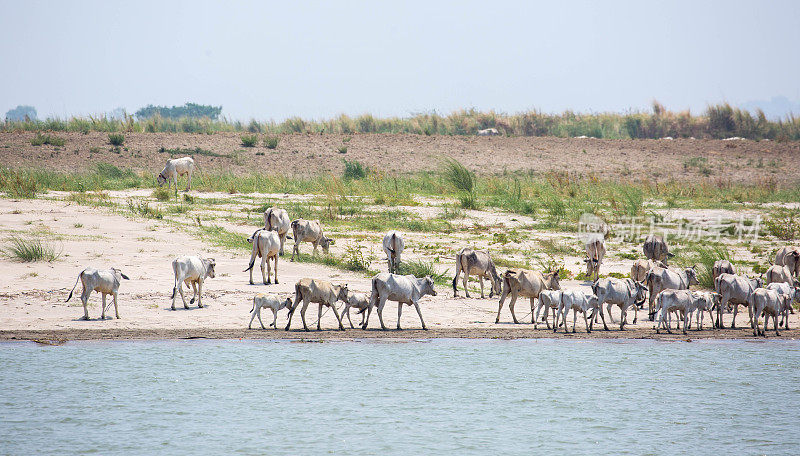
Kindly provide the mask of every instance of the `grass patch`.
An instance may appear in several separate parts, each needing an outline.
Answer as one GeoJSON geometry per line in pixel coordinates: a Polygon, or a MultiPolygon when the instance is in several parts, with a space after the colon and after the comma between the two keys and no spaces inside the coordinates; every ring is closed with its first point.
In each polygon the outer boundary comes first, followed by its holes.
{"type": "Polygon", "coordinates": [[[18,261],[25,262],[34,262],[41,261],[52,262],[58,259],[61,255],[61,251],[57,251],[53,246],[37,238],[33,239],[29,239],[17,236],[15,236],[10,239],[5,251],[8,256],[18,261]]]}
{"type": "Polygon", "coordinates": [[[341,154],[346,154],[348,150],[347,146],[342,145],[337,148],[337,152],[341,154]]]}
{"type": "Polygon", "coordinates": [[[772,213],[770,218],[766,219],[764,224],[768,232],[772,235],[781,240],[788,241],[793,241],[800,236],[800,228],[797,223],[800,222],[800,211],[785,209],[781,209],[772,213]]]}
{"type": "Polygon", "coordinates": [[[733,262],[733,259],[727,247],[721,244],[698,244],[692,243],[675,249],[675,262],[684,267],[696,266],[696,274],[701,287],[714,289],[713,276],[713,265],[718,260],[727,260],[733,262]]]}
{"type": "Polygon", "coordinates": [[[110,133],[108,136],[109,143],[114,146],[118,147],[123,145],[125,141],[125,138],[123,134],[119,133],[110,133]]]}
{"type": "Polygon", "coordinates": [[[229,154],[225,154],[219,153],[198,147],[193,148],[195,149],[187,148],[166,148],[162,146],[158,151],[162,153],[167,153],[171,156],[181,155],[184,156],[193,156],[197,155],[204,156],[217,157],[228,158],[231,156],[229,154]]]}
{"type": "Polygon", "coordinates": [[[35,198],[39,188],[39,184],[34,174],[30,172],[13,170],[5,168],[0,168],[0,189],[13,198],[30,199],[35,198]]]}
{"type": "Polygon", "coordinates": [[[418,278],[428,276],[432,278],[436,284],[445,285],[453,281],[447,277],[449,270],[447,270],[441,273],[437,272],[436,266],[438,263],[438,258],[430,261],[420,260],[414,260],[401,262],[398,267],[398,274],[405,275],[411,274],[418,278]]]}
{"type": "Polygon", "coordinates": [[[156,219],[163,219],[163,213],[158,209],[150,206],[150,203],[145,200],[141,199],[128,198],[127,203],[127,207],[129,211],[135,215],[142,216],[147,218],[156,219]]]}
{"type": "Polygon", "coordinates": [[[152,196],[158,201],[165,202],[169,200],[171,195],[167,187],[156,187],[153,191],[152,196]]]}
{"type": "Polygon", "coordinates": [[[264,146],[269,149],[276,149],[279,143],[280,138],[277,136],[268,136],[264,138],[264,146]]]}
{"type": "Polygon", "coordinates": [[[31,140],[31,145],[36,146],[47,145],[51,145],[60,147],[65,145],[66,141],[62,138],[53,135],[37,133],[31,140]]]}
{"type": "Polygon", "coordinates": [[[455,159],[448,158],[444,160],[442,172],[445,180],[459,193],[458,197],[462,208],[467,209],[478,209],[476,190],[476,175],[455,159]]]}
{"type": "Polygon", "coordinates": [[[352,180],[363,179],[367,176],[368,168],[361,163],[355,160],[351,161],[345,159],[343,161],[345,167],[343,176],[345,180],[352,180]]]}
{"type": "Polygon", "coordinates": [[[245,135],[241,136],[241,145],[244,147],[255,147],[258,143],[258,136],[254,134],[255,135],[245,135]]]}

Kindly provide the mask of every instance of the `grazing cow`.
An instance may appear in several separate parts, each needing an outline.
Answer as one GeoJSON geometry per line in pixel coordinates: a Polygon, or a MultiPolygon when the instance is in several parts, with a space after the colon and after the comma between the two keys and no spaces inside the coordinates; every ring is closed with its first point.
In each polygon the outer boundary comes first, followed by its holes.
{"type": "Polygon", "coordinates": [[[264,229],[257,230],[248,238],[248,242],[252,244],[252,250],[248,268],[242,272],[250,272],[249,284],[253,286],[253,269],[255,260],[259,257],[262,259],[261,264],[262,279],[264,284],[271,284],[270,267],[270,259],[274,260],[274,265],[275,283],[278,284],[278,276],[277,269],[280,246],[280,240],[277,232],[264,229]],[[266,276],[265,273],[265,263],[266,265],[266,276]]]}
{"type": "Polygon", "coordinates": [[[800,248],[796,247],[786,246],[777,251],[774,264],[787,266],[794,277],[800,277],[800,248]]]}
{"type": "Polygon", "coordinates": [[[295,298],[294,303],[289,313],[289,318],[285,329],[288,331],[290,328],[292,317],[300,301],[304,303],[301,309],[301,317],[303,324],[304,330],[309,331],[306,322],[305,315],[308,305],[312,302],[319,304],[317,326],[317,330],[321,330],[321,321],[323,306],[327,306],[332,309],[339,325],[339,329],[343,331],[345,329],[335,305],[338,300],[347,301],[348,290],[347,285],[334,285],[327,281],[315,279],[303,278],[296,283],[295,288],[295,298]]]}
{"type": "Polygon", "coordinates": [[[383,237],[383,249],[387,258],[389,273],[397,273],[399,265],[401,261],[401,255],[404,249],[404,242],[402,236],[402,234],[394,230],[391,230],[383,237]]]}
{"type": "Polygon", "coordinates": [[[713,326],[721,329],[725,329],[722,318],[723,311],[729,304],[733,305],[733,317],[731,325],[731,329],[736,329],[735,321],[739,305],[748,306],[748,311],[752,325],[752,310],[749,306],[750,295],[754,292],[755,289],[760,288],[760,280],[756,279],[749,279],[745,277],[733,274],[723,273],[714,280],[715,287],[715,291],[721,295],[720,303],[717,307],[717,316],[713,326]]]}
{"type": "Polygon", "coordinates": [[[251,326],[254,319],[257,316],[262,329],[266,329],[263,324],[261,317],[261,308],[268,308],[272,310],[274,316],[273,321],[269,326],[276,328],[277,312],[282,309],[287,308],[291,309],[292,303],[291,295],[283,299],[282,299],[274,295],[260,293],[253,297],[253,307],[251,310],[251,319],[247,329],[251,329],[251,326]]]}
{"type": "Polygon", "coordinates": [[[273,207],[268,209],[264,213],[264,217],[265,229],[269,231],[276,231],[280,239],[280,250],[279,255],[284,256],[284,245],[288,232],[291,227],[291,221],[286,210],[273,207]]]}
{"type": "Polygon", "coordinates": [[[388,273],[378,273],[372,280],[372,291],[370,303],[370,307],[376,307],[382,330],[387,329],[382,318],[382,312],[388,300],[398,302],[398,314],[397,329],[401,330],[400,321],[403,304],[413,305],[419,316],[423,330],[427,329],[420,311],[418,301],[426,295],[437,296],[433,280],[428,276],[419,279],[412,275],[400,275],[388,273]]]}
{"type": "Polygon", "coordinates": [[[766,329],[768,325],[769,318],[772,317],[773,319],[776,336],[780,336],[778,329],[778,315],[782,314],[790,304],[789,296],[781,294],[774,290],[770,290],[763,288],[758,288],[749,296],[749,306],[752,310],[753,319],[752,326],[755,336],[761,335],[766,337],[766,329]],[[759,318],[762,313],[764,314],[764,323],[763,330],[759,328],[759,318]]]}
{"type": "Polygon", "coordinates": [[[634,262],[631,268],[630,278],[637,282],[644,282],[648,271],[655,267],[668,268],[665,264],[659,261],[647,260],[639,259],[634,262]]]}
{"type": "Polygon", "coordinates": [[[712,275],[714,280],[720,275],[724,273],[732,274],[736,274],[735,270],[733,266],[730,261],[726,260],[716,260],[712,268],[712,275]]]}
{"type": "Polygon", "coordinates": [[[787,283],[792,285],[796,285],[797,281],[792,275],[790,270],[788,266],[782,265],[772,265],[766,272],[764,276],[764,280],[765,284],[776,283],[787,283]]]}
{"type": "MultiPolygon", "coordinates": [[[[611,314],[611,309],[613,305],[619,306],[621,310],[620,330],[624,330],[624,325],[626,324],[627,310],[630,306],[634,306],[634,310],[645,301],[647,288],[643,284],[632,279],[603,278],[598,280],[593,283],[592,288],[593,293],[597,296],[598,302],[598,306],[602,309],[602,304],[607,303],[607,311],[613,324],[613,317],[611,314]]],[[[633,321],[634,325],[638,319],[636,313],[633,321]]]]}
{"type": "Polygon", "coordinates": [[[120,319],[118,311],[118,291],[121,279],[129,280],[130,279],[117,268],[111,268],[107,270],[99,270],[94,268],[88,267],[81,272],[66,301],[67,303],[71,298],[79,280],[82,284],[83,289],[80,298],[82,302],[84,310],[84,320],[89,320],[87,304],[92,291],[99,291],[102,295],[101,319],[105,319],[106,299],[106,295],[112,295],[116,318],[120,319]]]}
{"type": "Polygon", "coordinates": [[[291,259],[294,262],[295,253],[299,256],[299,244],[302,242],[311,242],[314,248],[313,253],[316,256],[318,244],[321,248],[326,255],[329,251],[329,246],[334,244],[334,240],[326,237],[323,232],[320,222],[317,220],[310,221],[301,219],[298,219],[291,222],[291,226],[295,243],[291,259]]]}
{"type": "Polygon", "coordinates": [[[576,318],[579,311],[582,313],[585,321],[587,333],[590,333],[593,327],[595,313],[599,311],[602,319],[605,330],[608,330],[597,297],[593,294],[589,295],[578,289],[571,289],[562,291],[561,302],[558,310],[556,313],[552,332],[556,332],[558,327],[559,315],[562,315],[565,328],[565,332],[568,332],[567,323],[567,314],[569,310],[573,310],[573,333],[576,333],[576,318]],[[587,321],[587,313],[591,308],[592,314],[587,321]]]}
{"type": "Polygon", "coordinates": [[[542,290],[539,294],[539,300],[536,306],[536,316],[534,320],[534,328],[538,329],[539,314],[542,307],[544,307],[545,311],[542,321],[546,322],[547,329],[551,329],[548,320],[549,309],[553,309],[554,320],[561,304],[562,290],[542,290]]]}
{"type": "Polygon", "coordinates": [[[186,192],[191,189],[191,180],[195,164],[193,158],[187,156],[179,159],[168,159],[164,168],[159,174],[157,178],[157,182],[159,186],[163,186],[164,182],[168,184],[168,189],[171,188],[173,181],[177,193],[178,179],[179,176],[187,175],[188,177],[186,192]]]}
{"type": "Polygon", "coordinates": [[[519,323],[515,316],[514,309],[516,301],[519,296],[530,298],[532,324],[535,323],[534,306],[535,300],[539,295],[541,291],[546,289],[553,290],[560,289],[559,280],[559,271],[557,270],[543,274],[537,271],[533,271],[521,269],[511,269],[506,271],[502,277],[503,287],[495,323],[499,323],[500,314],[505,298],[511,293],[511,299],[509,307],[514,323],[519,323]]]}
{"type": "Polygon", "coordinates": [[[370,299],[367,294],[350,291],[348,291],[345,307],[342,311],[342,319],[346,314],[351,328],[355,328],[350,317],[350,309],[354,308],[358,310],[358,313],[362,315],[362,320],[359,326],[363,329],[366,329],[366,324],[368,317],[371,312],[370,299]]]}
{"type": "Polygon", "coordinates": [[[674,270],[657,267],[650,270],[646,275],[645,281],[648,288],[649,296],[648,305],[649,303],[649,317],[652,322],[655,314],[654,302],[655,298],[662,290],[669,289],[689,289],[690,286],[699,284],[694,268],[687,268],[682,271],[674,271],[674,270]]]}
{"type": "Polygon", "coordinates": [[[698,295],[696,295],[687,289],[666,289],[658,293],[656,300],[656,313],[660,312],[660,318],[656,326],[656,332],[659,333],[662,326],[666,327],[668,333],[672,333],[670,325],[671,313],[676,312],[682,315],[683,323],[683,334],[687,334],[687,329],[691,313],[700,305],[700,301],[706,302],[698,295]]]}
{"type": "MultiPolygon", "coordinates": [[[[694,309],[697,313],[696,322],[699,330],[702,330],[702,327],[704,319],[703,311],[708,311],[713,328],[713,310],[720,305],[721,297],[717,292],[700,291],[702,292],[691,292],[698,298],[694,303],[694,309]]],[[[691,316],[688,324],[691,326],[691,316]]]]}
{"type": "Polygon", "coordinates": [[[470,297],[467,286],[469,276],[473,274],[478,276],[481,289],[481,298],[484,299],[484,289],[483,278],[489,279],[491,286],[489,296],[491,299],[494,294],[500,295],[501,290],[501,280],[498,274],[488,251],[477,251],[470,248],[463,248],[456,256],[456,271],[453,283],[454,297],[457,297],[457,282],[460,274],[464,272],[463,283],[466,297],[470,297]]]}
{"type": "Polygon", "coordinates": [[[215,278],[215,260],[212,258],[206,259],[196,256],[183,256],[175,259],[172,263],[175,279],[174,286],[171,298],[172,300],[171,310],[175,310],[175,302],[176,294],[180,293],[184,307],[188,309],[181,285],[185,284],[187,288],[192,287],[194,294],[190,301],[192,305],[197,298],[198,305],[198,309],[203,307],[201,300],[202,288],[205,278],[215,278]]]}
{"type": "Polygon", "coordinates": [[[659,235],[649,235],[646,239],[643,245],[643,252],[646,258],[648,259],[660,261],[666,265],[667,265],[667,259],[673,257],[674,255],[670,253],[667,245],[663,237],[659,235]]]}
{"type": "Polygon", "coordinates": [[[493,128],[488,128],[486,129],[478,130],[477,133],[478,136],[495,136],[500,134],[497,129],[493,128]]]}
{"type": "Polygon", "coordinates": [[[586,242],[585,247],[587,257],[584,260],[587,266],[587,277],[593,281],[599,279],[599,270],[606,251],[603,238],[599,235],[595,236],[591,236],[586,242]]]}
{"type": "Polygon", "coordinates": [[[782,283],[771,283],[765,286],[764,288],[776,291],[780,294],[788,296],[790,300],[790,305],[787,306],[787,313],[782,316],[782,320],[779,326],[785,326],[788,330],[788,313],[794,313],[793,307],[791,304],[795,302],[800,302],[800,288],[790,285],[791,284],[780,282],[782,283]]]}

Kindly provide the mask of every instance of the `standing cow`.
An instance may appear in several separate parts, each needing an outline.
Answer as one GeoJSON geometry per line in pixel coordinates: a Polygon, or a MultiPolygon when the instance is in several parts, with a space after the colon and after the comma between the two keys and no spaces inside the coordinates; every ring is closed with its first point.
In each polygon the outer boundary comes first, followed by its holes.
{"type": "Polygon", "coordinates": [[[539,295],[541,291],[547,289],[552,290],[556,290],[560,289],[559,280],[559,271],[557,270],[543,274],[537,271],[533,271],[521,269],[510,269],[502,275],[503,287],[495,323],[499,323],[501,310],[506,297],[511,293],[511,299],[509,307],[514,323],[518,324],[514,311],[515,302],[519,296],[530,298],[531,313],[532,323],[535,323],[534,306],[535,308],[535,300],[539,295]]]}
{"type": "Polygon", "coordinates": [[[310,221],[301,219],[298,219],[291,222],[291,226],[295,243],[290,261],[294,261],[295,254],[300,255],[299,246],[300,242],[311,242],[313,246],[313,255],[316,255],[318,244],[326,255],[329,251],[329,246],[334,244],[334,240],[329,238],[324,235],[320,222],[317,220],[310,221]]]}
{"type": "Polygon", "coordinates": [[[726,260],[716,260],[712,268],[712,275],[714,280],[720,275],[724,273],[735,274],[735,270],[733,266],[730,261],[726,260]]]}
{"type": "Polygon", "coordinates": [[[168,184],[168,189],[171,188],[173,182],[177,193],[178,181],[178,176],[188,175],[186,191],[191,190],[191,183],[192,175],[195,165],[193,158],[187,156],[179,159],[168,159],[164,168],[159,174],[157,178],[157,182],[159,186],[163,186],[164,182],[168,184]]]}
{"type": "Polygon", "coordinates": [[[264,219],[265,229],[269,231],[277,231],[280,241],[280,256],[284,256],[284,245],[288,232],[291,227],[291,221],[286,210],[274,207],[267,209],[264,213],[264,219]]]}
{"type": "Polygon", "coordinates": [[[603,278],[594,282],[591,289],[598,299],[598,305],[602,313],[602,304],[607,303],[607,311],[613,324],[613,319],[611,311],[613,305],[619,306],[621,310],[620,330],[623,330],[626,323],[627,313],[627,309],[633,305],[634,311],[634,317],[633,324],[636,324],[638,317],[635,311],[638,306],[642,305],[645,299],[647,289],[643,284],[632,279],[603,278]]]}
{"type": "Polygon", "coordinates": [[[67,303],[71,298],[79,280],[82,284],[83,289],[80,298],[82,302],[84,310],[84,320],[89,320],[87,304],[92,291],[99,291],[102,295],[101,319],[105,319],[106,299],[106,295],[112,295],[116,318],[120,319],[118,311],[118,289],[122,278],[128,280],[130,279],[117,268],[111,268],[107,270],[100,270],[90,267],[83,270],[79,275],[77,280],[66,301],[67,303]]]}
{"type": "Polygon", "coordinates": [[[654,306],[655,297],[662,291],[666,289],[675,289],[679,290],[688,289],[691,285],[695,285],[699,284],[694,267],[685,269],[682,271],[677,271],[657,267],[650,270],[646,276],[646,284],[648,288],[649,296],[649,318],[653,322],[656,310],[654,306]]]}
{"type": "MultiPolygon", "coordinates": [[[[372,289],[370,307],[376,307],[382,330],[387,329],[382,318],[382,312],[388,300],[398,302],[398,313],[397,330],[401,329],[400,322],[403,304],[414,306],[419,316],[423,331],[427,330],[418,302],[421,298],[427,295],[436,296],[433,280],[429,277],[417,278],[412,275],[401,275],[389,273],[378,273],[372,280],[372,289]]],[[[368,321],[363,325],[366,329],[368,321]]]]}
{"type": "Polygon", "coordinates": [[[796,247],[786,246],[777,251],[774,265],[780,265],[787,266],[791,272],[793,277],[796,277],[800,278],[800,248],[796,247]]]}
{"type": "Polygon", "coordinates": [[[585,245],[586,258],[583,260],[586,263],[587,269],[586,275],[591,282],[599,278],[599,272],[602,261],[606,252],[604,241],[601,235],[590,236],[585,245]]]}
{"type": "Polygon", "coordinates": [[[483,282],[484,278],[489,279],[491,285],[489,298],[492,298],[493,294],[501,294],[501,280],[498,274],[488,251],[477,251],[470,248],[463,248],[456,256],[455,275],[453,282],[454,297],[457,297],[457,282],[460,275],[463,271],[463,284],[466,297],[470,298],[467,286],[469,275],[477,275],[480,283],[481,293],[481,298],[484,299],[484,286],[483,282]]]}
{"type": "Polygon", "coordinates": [[[194,294],[190,301],[192,305],[197,298],[198,308],[203,308],[201,300],[203,283],[206,278],[215,278],[215,260],[212,258],[207,259],[196,256],[183,256],[175,259],[172,263],[173,270],[175,278],[174,286],[171,298],[172,300],[171,310],[175,311],[175,304],[176,294],[180,294],[185,309],[189,308],[185,301],[182,285],[185,284],[187,288],[192,287],[194,294]]]}
{"type": "Polygon", "coordinates": [[[760,279],[749,279],[745,277],[733,274],[723,273],[714,280],[715,291],[721,295],[720,303],[717,307],[717,316],[713,326],[722,329],[724,328],[722,317],[723,311],[729,304],[733,305],[734,312],[731,325],[731,329],[736,329],[735,321],[738,311],[738,306],[741,305],[747,306],[751,323],[753,318],[752,311],[749,305],[751,294],[757,289],[761,287],[760,279]]]}
{"type": "Polygon", "coordinates": [[[382,242],[383,248],[387,258],[388,268],[388,273],[397,273],[401,259],[401,255],[404,249],[404,243],[402,234],[394,230],[392,230],[385,235],[382,242]]]}
{"type": "Polygon", "coordinates": [[[270,269],[270,260],[274,260],[274,267],[275,283],[278,284],[278,275],[277,270],[280,242],[279,236],[277,232],[264,229],[259,229],[248,238],[248,242],[252,244],[252,250],[248,268],[242,272],[250,271],[250,276],[249,283],[253,286],[253,269],[256,258],[262,258],[261,265],[262,279],[264,284],[271,284],[270,269]],[[265,263],[266,265],[266,277],[265,274],[265,263]]]}
{"type": "Polygon", "coordinates": [[[675,256],[671,253],[670,253],[667,245],[664,239],[661,235],[652,235],[652,234],[647,237],[643,246],[643,252],[646,258],[649,259],[659,261],[667,265],[667,259],[675,256]]]}
{"type": "Polygon", "coordinates": [[[321,321],[323,306],[327,306],[332,309],[337,320],[340,330],[344,331],[342,320],[336,308],[336,302],[340,300],[347,302],[348,289],[346,285],[334,285],[327,281],[315,279],[303,278],[296,283],[295,288],[295,298],[294,303],[289,313],[289,318],[285,329],[288,331],[290,328],[292,317],[297,308],[301,300],[303,304],[301,310],[301,317],[303,324],[304,330],[310,331],[306,323],[305,314],[309,304],[313,302],[319,305],[317,326],[317,330],[321,330],[321,321]]]}

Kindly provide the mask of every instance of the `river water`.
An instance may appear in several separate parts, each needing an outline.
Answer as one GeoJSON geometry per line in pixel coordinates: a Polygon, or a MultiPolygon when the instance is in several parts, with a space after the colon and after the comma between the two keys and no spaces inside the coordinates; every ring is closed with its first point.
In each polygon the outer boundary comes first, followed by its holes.
{"type": "Polygon", "coordinates": [[[303,343],[284,341],[166,341],[74,342],[55,347],[23,343],[0,343],[0,454],[163,454],[172,456],[194,454],[353,454],[357,455],[480,454],[680,454],[703,455],[738,454],[800,454],[800,341],[704,341],[700,342],[520,340],[430,340],[396,342],[362,341],[303,343]]]}

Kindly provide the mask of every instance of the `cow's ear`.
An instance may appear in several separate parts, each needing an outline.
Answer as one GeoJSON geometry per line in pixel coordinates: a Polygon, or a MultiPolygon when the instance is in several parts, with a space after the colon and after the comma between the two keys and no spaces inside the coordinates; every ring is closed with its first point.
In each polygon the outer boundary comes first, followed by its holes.
{"type": "Polygon", "coordinates": [[[124,274],[125,273],[120,272],[121,277],[126,280],[129,280],[129,277],[124,274]]]}

